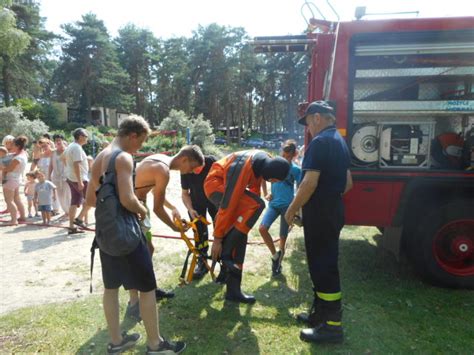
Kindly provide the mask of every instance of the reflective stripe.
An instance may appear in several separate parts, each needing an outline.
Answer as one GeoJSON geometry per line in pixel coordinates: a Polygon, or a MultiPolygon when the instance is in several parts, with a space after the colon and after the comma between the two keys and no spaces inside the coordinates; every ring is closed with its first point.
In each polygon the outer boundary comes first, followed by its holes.
{"type": "Polygon", "coordinates": [[[339,322],[333,321],[328,321],[326,322],[328,325],[335,326],[341,326],[342,324],[342,322],[338,321],[339,322]]]}
{"type": "Polygon", "coordinates": [[[341,299],[342,297],[342,296],[341,292],[333,293],[326,293],[316,292],[317,297],[325,301],[336,301],[341,299]]]}

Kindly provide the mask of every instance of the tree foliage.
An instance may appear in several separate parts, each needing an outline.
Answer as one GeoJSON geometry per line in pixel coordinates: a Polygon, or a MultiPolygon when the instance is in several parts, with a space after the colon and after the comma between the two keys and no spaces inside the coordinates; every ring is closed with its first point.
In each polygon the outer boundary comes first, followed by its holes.
{"type": "Polygon", "coordinates": [[[308,64],[307,55],[303,53],[291,54],[256,55],[248,43],[249,38],[244,29],[214,24],[199,26],[190,37],[157,38],[148,30],[129,23],[119,29],[117,38],[111,38],[103,21],[91,13],[83,15],[81,20],[63,25],[64,36],[60,38],[44,30],[44,19],[39,17],[38,8],[14,5],[15,17],[10,9],[1,13],[8,21],[0,21],[0,49],[12,47],[11,55],[1,57],[0,65],[7,70],[1,84],[4,101],[9,103],[11,99],[31,99],[43,108],[41,115],[35,110],[24,107],[26,115],[44,118],[52,126],[56,125],[52,106],[43,106],[52,101],[66,102],[73,112],[78,112],[75,123],[92,122],[91,109],[105,107],[143,115],[152,125],[180,130],[184,127],[192,127],[192,121],[198,122],[201,130],[206,133],[209,128],[202,123],[208,121],[210,127],[221,128],[240,127],[248,132],[257,131],[264,133],[286,131],[293,132],[299,128],[295,123],[297,103],[306,99],[306,75],[308,64]],[[53,60],[47,55],[56,37],[61,47],[61,54],[53,60]],[[3,35],[7,30],[27,36],[21,41],[3,35]]]}
{"type": "Polygon", "coordinates": [[[129,77],[119,63],[115,47],[110,38],[104,23],[93,14],[89,13],[83,16],[81,21],[71,24],[67,24],[62,26],[68,37],[62,48],[63,52],[61,64],[56,72],[56,98],[69,103],[74,107],[79,107],[79,121],[91,121],[91,110],[92,106],[115,108],[125,110],[129,108],[131,96],[126,94],[125,87],[129,77]]]}
{"type": "Polygon", "coordinates": [[[3,99],[5,106],[9,106],[11,97],[12,83],[13,76],[12,78],[11,67],[15,64],[14,60],[26,50],[31,40],[30,36],[25,32],[19,29],[16,23],[16,17],[13,11],[8,6],[0,6],[0,64],[2,76],[2,80],[1,84],[3,99]]]}

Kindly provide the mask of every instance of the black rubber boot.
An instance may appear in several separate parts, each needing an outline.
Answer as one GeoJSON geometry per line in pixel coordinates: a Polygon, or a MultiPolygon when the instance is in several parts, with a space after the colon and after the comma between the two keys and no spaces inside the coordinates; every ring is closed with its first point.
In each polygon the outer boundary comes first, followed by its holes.
{"type": "Polygon", "coordinates": [[[227,278],[226,283],[226,288],[227,286],[226,292],[225,299],[229,301],[237,302],[241,303],[250,304],[255,303],[256,301],[255,297],[251,295],[248,295],[242,292],[241,289],[242,273],[238,274],[230,272],[227,278]]]}
{"type": "Polygon", "coordinates": [[[226,266],[222,263],[221,262],[220,271],[217,277],[216,278],[215,282],[222,285],[226,284],[227,273],[226,266]]]}
{"type": "MultiPolygon", "coordinates": [[[[303,312],[297,315],[296,319],[299,321],[304,323],[312,327],[315,327],[323,321],[322,319],[318,319],[317,314],[318,316],[318,299],[314,297],[313,303],[311,307],[308,312],[303,312]]],[[[321,313],[320,310],[319,313],[321,313]]]]}

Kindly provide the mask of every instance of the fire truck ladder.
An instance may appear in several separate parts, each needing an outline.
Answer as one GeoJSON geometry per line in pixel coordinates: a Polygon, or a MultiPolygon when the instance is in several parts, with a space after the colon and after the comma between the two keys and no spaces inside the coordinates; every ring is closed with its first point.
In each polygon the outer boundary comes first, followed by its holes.
{"type": "Polygon", "coordinates": [[[317,41],[315,39],[309,38],[305,35],[290,35],[286,36],[268,36],[256,37],[248,43],[253,46],[256,53],[280,53],[285,52],[289,53],[294,52],[307,52],[312,44],[313,44],[317,41]]]}

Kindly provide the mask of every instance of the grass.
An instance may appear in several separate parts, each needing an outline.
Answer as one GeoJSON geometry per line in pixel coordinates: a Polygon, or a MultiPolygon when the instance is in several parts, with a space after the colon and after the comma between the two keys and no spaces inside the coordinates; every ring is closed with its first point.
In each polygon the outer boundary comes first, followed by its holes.
{"type": "MultiPolygon", "coordinates": [[[[301,326],[294,321],[294,315],[309,306],[311,301],[311,287],[306,266],[302,231],[298,229],[290,235],[288,252],[284,262],[284,275],[278,278],[271,278],[268,252],[264,246],[249,245],[243,289],[257,296],[258,302],[252,306],[230,304],[223,301],[224,290],[221,286],[211,283],[209,277],[176,290],[176,299],[162,302],[160,308],[161,333],[170,338],[183,339],[188,342],[188,354],[261,354],[358,353],[474,353],[474,295],[473,291],[438,289],[425,284],[414,275],[410,266],[404,263],[400,264],[378,246],[379,236],[374,228],[346,227],[343,232],[340,259],[344,301],[344,322],[346,339],[343,345],[319,346],[302,342],[298,339],[301,326]]],[[[108,339],[100,296],[91,296],[77,301],[23,309],[15,311],[0,318],[0,348],[2,353],[33,352],[60,353],[103,353],[108,339]]],[[[181,265],[176,259],[184,257],[177,254],[167,259],[175,270],[160,286],[169,287],[176,285],[181,265]]],[[[122,328],[139,332],[145,337],[144,325],[125,322],[122,328]]],[[[126,292],[121,292],[122,316],[127,300],[126,292]]],[[[133,352],[143,353],[145,345],[143,339],[133,352]]],[[[259,240],[255,234],[251,239],[259,240]]]]}

